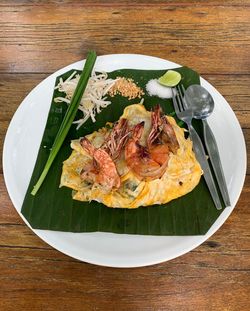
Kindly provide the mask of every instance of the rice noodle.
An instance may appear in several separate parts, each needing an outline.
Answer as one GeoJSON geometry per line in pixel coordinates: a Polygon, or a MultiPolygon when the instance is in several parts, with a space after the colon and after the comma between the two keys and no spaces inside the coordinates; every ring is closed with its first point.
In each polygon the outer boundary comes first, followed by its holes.
{"type": "MultiPolygon", "coordinates": [[[[112,103],[106,99],[108,98],[105,96],[117,80],[109,79],[106,72],[98,73],[93,72],[89,80],[86,88],[78,108],[84,115],[79,120],[72,122],[77,124],[77,129],[79,129],[90,117],[94,123],[95,122],[96,113],[100,113],[104,107],[105,108],[112,103]]],[[[54,88],[66,94],[65,98],[63,97],[58,97],[53,100],[57,103],[62,102],[69,104],[79,80],[80,76],[75,70],[64,82],[62,78],[60,78],[58,85],[54,88]]]]}

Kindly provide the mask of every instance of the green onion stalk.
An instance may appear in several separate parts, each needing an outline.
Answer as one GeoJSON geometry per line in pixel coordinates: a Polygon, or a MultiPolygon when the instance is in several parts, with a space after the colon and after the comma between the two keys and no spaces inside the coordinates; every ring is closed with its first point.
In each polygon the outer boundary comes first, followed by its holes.
{"type": "Polygon", "coordinates": [[[88,81],[93,69],[96,59],[96,54],[94,51],[90,51],[87,56],[83,70],[81,74],[80,78],[69,105],[61,125],[59,129],[52,147],[49,156],[42,172],[40,176],[31,193],[32,195],[36,195],[38,191],[46,177],[49,170],[63,143],[68,133],[74,119],[76,115],[81,99],[86,88],[88,81]]]}

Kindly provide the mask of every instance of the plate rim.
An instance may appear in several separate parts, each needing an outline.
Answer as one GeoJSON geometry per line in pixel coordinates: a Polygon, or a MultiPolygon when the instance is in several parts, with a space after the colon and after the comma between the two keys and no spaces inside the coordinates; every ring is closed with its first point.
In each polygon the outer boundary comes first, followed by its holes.
{"type": "MultiPolygon", "coordinates": [[[[243,151],[243,165],[244,177],[241,181],[237,197],[231,207],[227,207],[217,219],[205,235],[195,235],[201,239],[191,244],[183,250],[168,258],[163,258],[156,260],[145,260],[145,262],[130,264],[124,264],[114,263],[107,261],[100,262],[99,260],[91,260],[90,258],[84,259],[72,254],[62,249],[53,243],[49,242],[44,236],[44,233],[51,230],[45,230],[33,229],[21,213],[17,206],[16,201],[11,191],[11,187],[8,180],[8,173],[6,169],[6,164],[8,160],[6,158],[8,140],[14,123],[15,123],[15,117],[23,108],[23,106],[28,99],[31,93],[40,87],[40,85],[52,78],[53,76],[57,76],[71,69],[75,66],[83,65],[85,60],[80,60],[57,70],[45,78],[30,91],[20,104],[12,117],[5,136],[3,147],[3,154],[2,158],[3,172],[4,179],[9,196],[16,210],[28,227],[40,238],[49,245],[59,251],[78,260],[102,266],[125,268],[148,266],[171,260],[187,253],[200,245],[214,234],[224,223],[228,218],[234,209],[242,191],[246,174],[247,164],[247,154],[245,141],[243,133],[238,120],[233,110],[224,97],[207,81],[201,77],[201,85],[209,87],[221,97],[222,97],[230,109],[241,135],[241,140],[243,151]],[[218,223],[219,218],[224,218],[218,223]]],[[[162,62],[171,63],[171,66],[181,66],[168,60],[152,56],[140,54],[125,54],[110,54],[98,56],[97,60],[100,62],[107,57],[121,58],[126,57],[136,58],[137,57],[156,61],[157,63],[162,62]]],[[[95,232],[93,233],[80,233],[78,234],[90,235],[94,234],[122,236],[134,236],[138,237],[138,235],[117,234],[113,233],[95,232]]],[[[56,234],[62,231],[51,231],[56,234]]],[[[73,234],[68,232],[62,232],[65,234],[73,234]]],[[[181,238],[189,237],[191,236],[184,236],[181,238]]]]}

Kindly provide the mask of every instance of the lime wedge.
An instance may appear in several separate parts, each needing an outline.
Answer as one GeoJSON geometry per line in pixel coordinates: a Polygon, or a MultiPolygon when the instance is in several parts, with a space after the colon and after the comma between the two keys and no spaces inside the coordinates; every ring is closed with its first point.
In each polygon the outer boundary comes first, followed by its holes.
{"type": "Polygon", "coordinates": [[[165,74],[158,79],[158,82],[162,85],[169,87],[173,87],[177,85],[180,82],[181,78],[181,74],[179,72],[171,70],[168,70],[165,74]]]}

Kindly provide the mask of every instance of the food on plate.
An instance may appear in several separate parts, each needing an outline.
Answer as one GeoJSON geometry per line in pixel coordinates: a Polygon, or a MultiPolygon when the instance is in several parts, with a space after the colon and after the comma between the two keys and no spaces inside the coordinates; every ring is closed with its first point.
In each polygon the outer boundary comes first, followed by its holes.
{"type": "Polygon", "coordinates": [[[84,137],[70,142],[73,151],[69,158],[64,162],[61,179],[61,186],[65,186],[73,189],[73,199],[83,201],[90,201],[94,200],[102,203],[109,207],[124,208],[134,208],[156,204],[162,204],[184,195],[193,190],[199,182],[202,172],[201,168],[192,150],[192,142],[184,137],[184,129],[179,127],[173,117],[163,115],[160,106],[156,106],[153,111],[147,111],[143,105],[135,104],[126,107],[120,119],[114,124],[109,123],[107,126],[84,137]]]}
{"type": "Polygon", "coordinates": [[[64,141],[64,140],[68,133],[73,121],[75,118],[78,108],[80,102],[85,90],[96,60],[96,53],[93,51],[89,51],[84,66],[84,67],[76,87],[71,99],[70,104],[65,114],[62,122],[56,136],[52,146],[48,157],[42,172],[31,192],[34,197],[39,190],[49,171],[51,166],[55,159],[64,141]]]}
{"type": "Polygon", "coordinates": [[[113,97],[118,94],[124,97],[126,97],[130,100],[136,98],[141,98],[142,95],[144,95],[144,91],[135,83],[133,79],[129,78],[121,77],[117,77],[115,82],[109,90],[109,92],[108,92],[111,97],[113,97]]]}
{"type": "MultiPolygon", "coordinates": [[[[110,78],[108,78],[108,74],[105,72],[97,73],[93,71],[88,81],[86,88],[82,97],[80,101],[78,109],[82,112],[83,117],[73,122],[77,124],[77,130],[90,118],[92,119],[92,123],[96,121],[95,117],[97,113],[99,113],[106,107],[111,104],[111,101],[107,100],[106,96],[109,91],[114,85],[116,81],[110,78]]],[[[80,78],[80,76],[75,70],[64,82],[62,78],[60,78],[58,85],[54,88],[67,95],[57,97],[53,100],[57,103],[62,102],[69,104],[73,95],[80,78]]]]}
{"type": "Polygon", "coordinates": [[[146,89],[149,95],[152,96],[156,96],[163,99],[172,98],[172,91],[171,87],[175,86],[179,83],[181,79],[181,75],[179,72],[172,70],[168,70],[164,75],[157,79],[152,79],[148,81],[146,85],[146,89]]]}
{"type": "MultiPolygon", "coordinates": [[[[144,93],[142,89],[135,83],[133,79],[129,78],[122,77],[118,77],[115,79],[108,78],[108,74],[105,72],[97,73],[93,71],[90,77],[87,85],[78,107],[78,109],[82,112],[83,116],[79,119],[73,122],[73,123],[77,124],[77,129],[79,129],[90,117],[93,123],[96,121],[96,114],[100,113],[106,107],[111,104],[111,100],[107,100],[107,95],[113,97],[118,94],[129,99],[140,98],[144,93]]],[[[71,99],[73,95],[80,78],[80,76],[75,70],[68,78],[64,80],[60,78],[59,82],[55,88],[65,94],[62,96],[58,96],[53,100],[57,103],[64,102],[70,104],[71,99]]]]}
{"type": "Polygon", "coordinates": [[[146,90],[149,95],[150,96],[154,96],[165,99],[172,98],[172,92],[170,87],[167,87],[160,84],[157,79],[152,79],[148,81],[146,85],[146,90]]]}
{"type": "Polygon", "coordinates": [[[158,79],[158,82],[162,85],[168,87],[173,87],[177,85],[181,80],[181,74],[179,72],[172,70],[168,70],[165,74],[158,79]]]}

